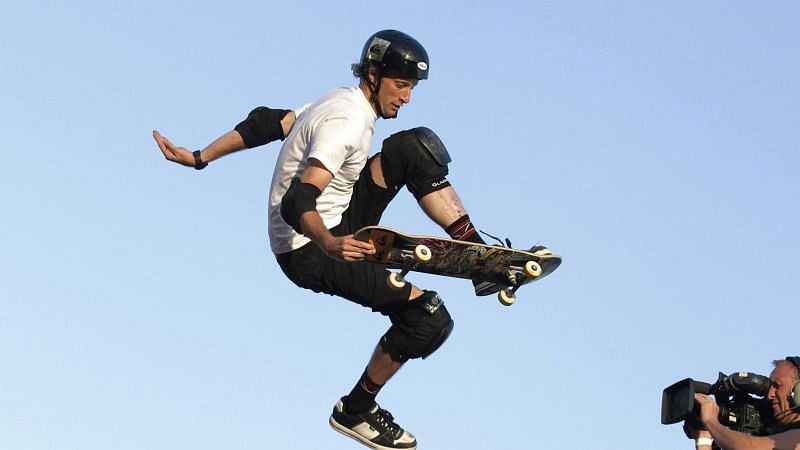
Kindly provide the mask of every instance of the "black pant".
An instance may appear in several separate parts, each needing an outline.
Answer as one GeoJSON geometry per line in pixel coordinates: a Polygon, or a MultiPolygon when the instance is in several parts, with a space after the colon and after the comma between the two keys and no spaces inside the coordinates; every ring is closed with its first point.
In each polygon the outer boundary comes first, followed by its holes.
{"type": "MultiPolygon", "coordinates": [[[[304,246],[290,252],[276,255],[277,260],[285,275],[299,287],[342,297],[388,316],[406,305],[411,291],[411,284],[406,284],[402,290],[395,291],[385,283],[390,272],[381,266],[368,262],[342,262],[329,258],[315,243],[309,243],[304,246]]],[[[365,226],[378,224],[383,213],[396,194],[396,190],[380,188],[373,180],[370,168],[374,156],[367,163],[354,187],[354,191],[348,208],[343,215],[342,222],[331,230],[333,236],[344,236],[350,234],[365,226]]]]}

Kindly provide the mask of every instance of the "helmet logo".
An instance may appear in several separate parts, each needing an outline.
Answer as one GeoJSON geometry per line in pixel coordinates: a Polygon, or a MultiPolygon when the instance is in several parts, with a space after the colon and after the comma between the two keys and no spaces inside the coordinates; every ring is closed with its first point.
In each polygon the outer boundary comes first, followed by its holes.
{"type": "Polygon", "coordinates": [[[373,60],[381,63],[388,48],[391,43],[381,38],[375,37],[370,44],[369,49],[366,56],[366,59],[373,60]]]}
{"type": "Polygon", "coordinates": [[[417,68],[422,71],[426,71],[428,69],[428,65],[426,62],[422,61],[417,63],[417,68]]]}

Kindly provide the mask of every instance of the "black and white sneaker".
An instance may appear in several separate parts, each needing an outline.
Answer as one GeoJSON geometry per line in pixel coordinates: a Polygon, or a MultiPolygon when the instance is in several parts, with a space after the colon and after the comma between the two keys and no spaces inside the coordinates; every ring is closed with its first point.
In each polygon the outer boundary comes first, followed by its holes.
{"type": "MultiPolygon", "coordinates": [[[[489,281],[479,282],[473,281],[476,296],[485,296],[494,294],[505,288],[505,286],[489,281]]],[[[545,256],[552,255],[552,252],[547,248],[543,246],[537,245],[527,251],[537,256],[545,256]]]]}
{"type": "Polygon", "coordinates": [[[379,450],[391,450],[396,449],[415,450],[417,445],[415,437],[395,423],[392,414],[376,405],[369,411],[358,414],[347,414],[344,409],[343,400],[339,400],[334,409],[329,421],[330,425],[337,431],[354,439],[371,448],[379,450]]]}

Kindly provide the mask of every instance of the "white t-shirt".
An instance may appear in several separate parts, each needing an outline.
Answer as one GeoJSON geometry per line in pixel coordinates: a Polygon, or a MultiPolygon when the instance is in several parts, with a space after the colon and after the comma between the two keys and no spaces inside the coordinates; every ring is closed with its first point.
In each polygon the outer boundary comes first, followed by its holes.
{"type": "Polygon", "coordinates": [[[269,233],[271,250],[276,254],[286,253],[310,242],[309,238],[295,232],[281,217],[280,204],[293,178],[301,175],[306,168],[308,159],[313,158],[322,163],[334,176],[332,180],[317,199],[317,209],[326,227],[330,229],[341,222],[343,213],[349,205],[354,185],[367,161],[377,116],[364,94],[358,87],[337,89],[327,94],[303,111],[297,119],[285,141],[278,156],[271,184],[269,210],[269,233]]]}

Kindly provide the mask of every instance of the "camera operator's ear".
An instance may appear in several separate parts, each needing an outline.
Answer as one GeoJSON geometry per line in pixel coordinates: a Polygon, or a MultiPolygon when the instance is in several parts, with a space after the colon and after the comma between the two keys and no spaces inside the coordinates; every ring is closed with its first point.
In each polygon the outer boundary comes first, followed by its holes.
{"type": "Polygon", "coordinates": [[[790,399],[791,407],[796,408],[800,407],[800,381],[795,383],[793,388],[789,395],[790,399]]]}
{"type": "MultiPolygon", "coordinates": [[[[789,397],[791,405],[794,409],[800,407],[800,381],[797,381],[790,392],[789,397]]],[[[788,356],[784,359],[794,365],[800,373],[800,357],[794,356],[788,356]]]]}

